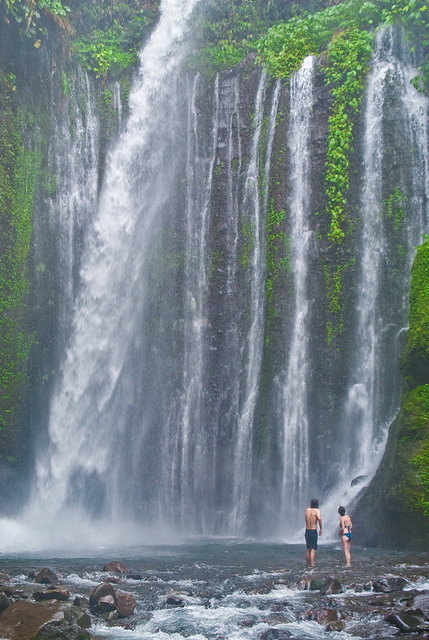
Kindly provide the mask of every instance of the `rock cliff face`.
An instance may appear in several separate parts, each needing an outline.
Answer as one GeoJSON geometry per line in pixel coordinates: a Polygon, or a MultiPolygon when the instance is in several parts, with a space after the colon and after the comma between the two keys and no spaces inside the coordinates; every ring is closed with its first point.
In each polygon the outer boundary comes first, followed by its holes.
{"type": "Polygon", "coordinates": [[[379,545],[381,541],[387,546],[403,548],[427,549],[429,537],[428,531],[429,513],[429,484],[428,480],[429,458],[429,378],[427,374],[429,359],[428,343],[429,335],[429,326],[427,321],[429,261],[429,244],[427,238],[418,249],[412,271],[410,302],[410,322],[402,365],[407,387],[403,394],[399,414],[391,426],[385,454],[375,477],[368,490],[359,502],[356,511],[357,531],[364,544],[379,545]]]}
{"type": "MultiPolygon", "coordinates": [[[[376,41],[359,114],[354,121],[344,242],[335,246],[329,238],[331,219],[326,210],[326,152],[333,98],[325,83],[325,60],[309,59],[289,82],[273,81],[250,58],[239,68],[210,80],[183,72],[170,79],[162,113],[139,113],[143,92],[136,78],[128,127],[119,85],[98,85],[65,57],[60,34],[41,46],[25,71],[17,69],[15,114],[32,100],[32,115],[26,114],[22,143],[38,157],[32,185],[32,237],[27,277],[30,284],[25,317],[34,339],[19,420],[26,440],[10,444],[11,449],[29,454],[17,466],[2,464],[13,479],[24,474],[23,493],[38,449],[38,491],[47,502],[74,504],[91,516],[118,513],[152,523],[156,520],[194,532],[294,536],[309,497],[315,493],[333,514],[339,502],[355,502],[378,466],[390,425],[399,408],[402,381],[398,363],[407,324],[410,270],[415,248],[428,224],[427,160],[427,102],[408,85],[416,65],[400,35],[387,29],[376,41]],[[110,231],[118,244],[111,282],[94,289],[90,264],[107,265],[104,238],[110,231]],[[129,168],[120,196],[110,187],[125,162],[129,168]],[[106,326],[118,309],[124,312],[108,345],[106,326]],[[124,140],[136,121],[136,143],[130,151],[124,140]],[[62,486],[62,495],[44,495],[46,476],[50,487],[62,486]],[[118,201],[104,230],[103,209],[118,201]],[[145,117],[154,125],[146,139],[145,117]]],[[[425,347],[409,347],[403,370],[413,386],[404,397],[401,412],[391,429],[385,460],[356,513],[357,522],[376,505],[375,494],[401,506],[399,512],[386,513],[389,522],[403,514],[407,498],[395,469],[417,469],[419,487],[426,482],[419,460],[425,451],[414,448],[415,416],[422,416],[426,380],[425,347]]],[[[418,489],[414,509],[425,512],[424,494],[418,489]]],[[[404,539],[391,536],[392,545],[404,539]]]]}

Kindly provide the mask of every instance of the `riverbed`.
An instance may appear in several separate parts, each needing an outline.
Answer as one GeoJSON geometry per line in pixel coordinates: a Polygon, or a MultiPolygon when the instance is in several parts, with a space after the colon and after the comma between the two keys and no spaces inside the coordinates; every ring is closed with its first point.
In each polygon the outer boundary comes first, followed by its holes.
{"type": "MultiPolygon", "coordinates": [[[[314,640],[324,638],[392,638],[400,632],[396,625],[386,622],[386,616],[411,611],[421,622],[420,638],[429,636],[423,629],[429,628],[429,554],[398,552],[352,547],[352,568],[346,568],[342,551],[338,544],[319,544],[314,570],[308,570],[305,561],[305,548],[303,544],[267,544],[229,540],[191,540],[181,545],[136,547],[127,549],[100,549],[89,557],[57,557],[25,555],[0,555],[0,572],[9,576],[12,584],[30,597],[35,582],[30,576],[46,566],[60,576],[60,583],[70,589],[71,597],[80,599],[84,606],[94,588],[107,578],[113,580],[115,588],[133,594],[137,604],[133,615],[127,619],[106,621],[92,615],[91,634],[110,640],[178,640],[184,638],[192,640],[281,640],[288,637],[303,640],[314,640]],[[122,562],[128,568],[128,573],[118,574],[103,572],[104,564],[114,560],[122,562]],[[393,586],[392,578],[402,578],[402,588],[383,590],[383,584],[393,586]],[[325,583],[325,593],[319,589],[325,583]]],[[[413,634],[401,634],[401,638],[416,637],[417,632],[413,634]]]]}

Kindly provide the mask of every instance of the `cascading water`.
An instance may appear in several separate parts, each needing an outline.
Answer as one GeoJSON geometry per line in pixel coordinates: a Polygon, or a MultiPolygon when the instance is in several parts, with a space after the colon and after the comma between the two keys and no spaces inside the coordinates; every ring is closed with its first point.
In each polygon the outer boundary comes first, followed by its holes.
{"type": "Polygon", "coordinates": [[[313,57],[307,57],[300,69],[291,79],[290,90],[290,123],[288,135],[288,144],[291,156],[291,173],[290,177],[291,191],[288,208],[291,219],[291,261],[293,266],[294,310],[286,378],[282,387],[279,412],[282,422],[282,452],[281,519],[284,527],[290,531],[289,522],[294,528],[307,497],[309,461],[308,439],[309,421],[307,412],[308,394],[307,390],[309,357],[308,352],[308,316],[310,303],[308,299],[308,250],[312,232],[309,226],[311,183],[310,164],[310,144],[311,134],[313,97],[313,57]]]}
{"type": "MultiPolygon", "coordinates": [[[[378,37],[366,93],[363,125],[361,191],[358,205],[356,265],[353,281],[357,295],[342,367],[341,393],[331,399],[322,424],[316,399],[326,394],[314,337],[324,303],[322,287],[313,286],[321,265],[313,206],[323,165],[314,161],[316,113],[326,118],[315,59],[308,57],[287,88],[254,68],[245,80],[239,71],[221,74],[213,81],[182,71],[190,11],[195,3],[165,1],[161,21],[141,56],[142,70],[130,97],[131,115],[109,157],[95,221],[88,230],[80,277],[76,278],[77,263],[63,269],[68,294],[63,313],[68,316],[79,285],[72,323],[59,318],[66,355],[51,403],[48,444],[38,453],[38,479],[32,509],[65,535],[58,522],[63,512],[69,527],[71,509],[77,519],[112,523],[105,536],[113,543],[126,525],[129,544],[133,524],[169,528],[178,533],[245,535],[257,519],[261,535],[293,536],[301,524],[302,512],[315,488],[320,499],[350,500],[360,488],[350,489],[350,476],[371,475],[377,465],[389,423],[398,406],[400,389],[397,362],[398,335],[406,324],[411,255],[428,221],[427,131],[425,111],[427,104],[408,83],[413,69],[388,30],[378,37]],[[285,202],[289,271],[278,284],[283,302],[277,324],[279,349],[267,366],[266,272],[268,203],[277,187],[273,177],[278,170],[280,183],[283,151],[288,173],[279,202],[285,202]],[[411,142],[394,180],[403,195],[406,222],[387,220],[382,208],[394,189],[387,179],[390,150],[402,147],[397,138],[390,140],[387,113],[393,103],[402,135],[411,142]],[[342,447],[330,445],[334,430],[344,439],[342,447]],[[262,421],[260,407],[265,399],[270,419],[262,421]]],[[[72,207],[59,191],[58,204],[65,214],[72,207]]],[[[75,185],[65,183],[64,191],[73,194],[75,185]]],[[[92,186],[95,174],[85,171],[92,186]]]]}
{"type": "Polygon", "coordinates": [[[409,82],[417,72],[411,63],[409,51],[400,34],[392,29],[384,29],[377,34],[371,71],[365,98],[362,190],[360,208],[362,217],[361,248],[357,288],[354,336],[355,351],[351,362],[348,395],[340,419],[343,424],[339,488],[332,499],[335,504],[352,500],[364,482],[374,474],[382,456],[389,426],[397,413],[400,401],[400,382],[397,368],[400,337],[407,324],[409,277],[415,246],[420,243],[428,224],[427,185],[428,147],[426,114],[428,101],[417,93],[409,82]],[[399,172],[394,169],[394,158],[388,157],[389,149],[393,145],[391,137],[395,127],[404,132],[407,143],[401,150],[397,142],[394,154],[402,153],[399,172]],[[391,212],[393,194],[386,191],[387,180],[397,197],[397,215],[391,212]],[[353,489],[349,483],[356,476],[360,480],[353,489]],[[394,218],[395,238],[388,231],[394,218]],[[394,113],[394,124],[387,118],[394,113]],[[391,95],[395,86],[396,98],[391,95]]]}
{"type": "MultiPolygon", "coordinates": [[[[244,533],[250,498],[251,482],[253,426],[260,381],[264,325],[264,307],[265,261],[264,249],[266,206],[267,198],[261,192],[259,181],[260,177],[259,161],[261,150],[261,137],[263,118],[263,107],[268,77],[262,74],[258,90],[255,108],[255,120],[250,159],[245,182],[242,210],[252,231],[253,250],[250,257],[251,284],[250,289],[250,325],[245,346],[245,358],[243,364],[243,375],[238,412],[234,451],[232,463],[234,471],[233,496],[232,530],[237,533],[244,533]]],[[[277,108],[278,90],[274,94],[274,99],[270,117],[271,126],[269,130],[266,160],[261,184],[267,189],[271,157],[271,149],[277,108]]]]}
{"type": "Polygon", "coordinates": [[[131,116],[127,128],[109,158],[104,187],[100,198],[99,211],[86,250],[81,274],[82,284],[75,311],[72,337],[60,380],[52,399],[49,426],[50,443],[48,449],[40,453],[37,463],[38,484],[37,499],[48,514],[76,504],[100,515],[109,511],[112,517],[118,504],[117,486],[120,468],[112,463],[119,438],[124,435],[133,407],[133,382],[128,375],[122,376],[124,365],[138,348],[137,328],[143,316],[146,282],[141,279],[149,260],[151,245],[156,239],[153,229],[153,220],[169,205],[168,176],[173,170],[168,155],[169,146],[174,143],[175,123],[168,120],[169,102],[175,96],[172,88],[174,77],[186,49],[184,43],[189,17],[196,2],[167,2],[163,3],[160,23],[142,54],[140,79],[130,96],[131,116]]]}

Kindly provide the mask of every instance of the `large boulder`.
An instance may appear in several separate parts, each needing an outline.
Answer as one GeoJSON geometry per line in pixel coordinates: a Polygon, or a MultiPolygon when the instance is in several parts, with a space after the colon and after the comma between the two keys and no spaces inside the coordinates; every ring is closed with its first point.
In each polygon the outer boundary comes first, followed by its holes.
{"type": "Polygon", "coordinates": [[[105,582],[100,584],[94,589],[89,598],[89,604],[92,609],[98,606],[99,600],[107,596],[115,597],[115,591],[113,587],[110,583],[105,582]]]}
{"type": "Polygon", "coordinates": [[[131,570],[128,568],[122,563],[118,561],[113,561],[109,563],[108,563],[103,567],[103,571],[124,574],[128,574],[131,570]]]}
{"type": "Polygon", "coordinates": [[[6,638],[9,640],[30,640],[46,623],[61,620],[64,618],[59,604],[52,604],[48,605],[22,600],[12,604],[0,613],[0,638],[6,638]]]}
{"type": "Polygon", "coordinates": [[[119,617],[124,618],[128,617],[132,615],[135,609],[136,605],[136,600],[132,594],[118,591],[116,593],[116,607],[119,617]]]}
{"type": "Polygon", "coordinates": [[[45,584],[56,584],[58,581],[58,577],[53,571],[46,567],[45,567],[36,575],[35,580],[36,583],[45,584]]]}

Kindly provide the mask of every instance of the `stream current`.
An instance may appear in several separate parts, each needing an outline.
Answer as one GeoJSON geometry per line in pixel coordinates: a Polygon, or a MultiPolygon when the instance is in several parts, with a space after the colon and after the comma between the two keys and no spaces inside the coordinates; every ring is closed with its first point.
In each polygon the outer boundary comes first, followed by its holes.
{"type": "Polygon", "coordinates": [[[45,566],[62,576],[60,582],[70,590],[70,600],[78,597],[85,603],[94,588],[109,576],[101,570],[108,561],[119,560],[131,570],[127,575],[109,574],[113,578],[119,579],[116,588],[133,594],[138,604],[132,617],[108,624],[98,618],[92,617],[91,634],[110,640],[158,640],[188,638],[192,640],[269,640],[286,638],[315,640],[319,638],[392,638],[398,633],[398,629],[384,620],[388,614],[421,608],[423,626],[429,627],[429,566],[427,554],[396,552],[352,547],[352,569],[346,569],[340,544],[320,542],[314,570],[306,570],[304,544],[289,545],[276,543],[267,544],[220,539],[191,539],[180,545],[136,547],[127,549],[100,549],[89,557],[56,557],[20,554],[0,556],[0,572],[11,577],[12,584],[31,597],[35,587],[33,580],[27,577],[45,566]],[[406,580],[401,592],[381,593],[374,588],[375,581],[394,577],[406,580]],[[341,593],[323,595],[319,584],[330,577],[337,579],[341,585],[341,593]],[[175,595],[181,606],[167,605],[168,595],[175,595]],[[339,631],[328,619],[337,618],[339,631]]]}

